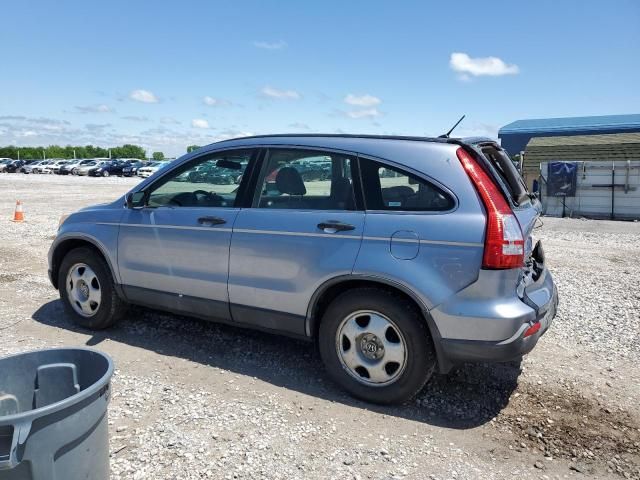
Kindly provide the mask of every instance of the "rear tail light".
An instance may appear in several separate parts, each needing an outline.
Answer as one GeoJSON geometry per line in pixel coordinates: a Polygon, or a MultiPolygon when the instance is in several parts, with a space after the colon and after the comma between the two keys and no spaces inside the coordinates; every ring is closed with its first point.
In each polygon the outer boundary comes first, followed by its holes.
{"type": "Polygon", "coordinates": [[[524,261],[524,238],[518,221],[504,197],[494,182],[470,154],[462,148],[458,148],[456,154],[481,198],[487,212],[487,225],[482,268],[488,269],[506,269],[522,267],[524,261]]]}

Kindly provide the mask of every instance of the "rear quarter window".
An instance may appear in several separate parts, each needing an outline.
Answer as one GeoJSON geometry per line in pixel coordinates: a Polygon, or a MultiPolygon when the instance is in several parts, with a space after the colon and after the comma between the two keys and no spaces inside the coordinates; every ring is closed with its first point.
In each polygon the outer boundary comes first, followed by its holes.
{"type": "Polygon", "coordinates": [[[455,203],[452,197],[434,184],[401,169],[372,160],[360,158],[359,163],[361,172],[366,210],[433,212],[448,211],[454,207],[455,203]]]}

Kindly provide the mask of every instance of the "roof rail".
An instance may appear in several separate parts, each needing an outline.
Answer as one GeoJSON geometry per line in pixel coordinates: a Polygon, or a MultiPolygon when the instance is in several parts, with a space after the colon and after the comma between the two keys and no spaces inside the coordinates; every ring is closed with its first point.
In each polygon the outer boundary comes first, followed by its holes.
{"type": "Polygon", "coordinates": [[[432,137],[412,136],[386,135],[358,134],[325,134],[319,133],[303,134],[297,133],[295,134],[270,134],[239,137],[222,140],[214,143],[220,143],[238,140],[256,139],[265,138],[334,138],[373,139],[396,140],[419,141],[429,142],[446,143],[448,139],[432,137]]]}

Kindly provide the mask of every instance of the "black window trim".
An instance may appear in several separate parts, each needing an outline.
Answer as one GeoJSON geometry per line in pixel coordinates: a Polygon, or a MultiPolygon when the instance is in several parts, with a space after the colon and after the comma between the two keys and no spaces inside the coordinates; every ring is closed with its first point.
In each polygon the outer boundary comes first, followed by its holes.
{"type": "Polygon", "coordinates": [[[358,165],[359,183],[358,187],[366,213],[381,214],[418,215],[440,215],[452,213],[459,208],[459,199],[452,190],[429,175],[393,161],[371,155],[362,154],[358,154],[358,165]],[[364,192],[364,186],[359,161],[364,160],[372,161],[386,165],[401,172],[406,172],[418,178],[435,186],[441,190],[451,198],[453,202],[452,208],[445,210],[385,210],[369,209],[367,206],[366,196],[364,192]]]}

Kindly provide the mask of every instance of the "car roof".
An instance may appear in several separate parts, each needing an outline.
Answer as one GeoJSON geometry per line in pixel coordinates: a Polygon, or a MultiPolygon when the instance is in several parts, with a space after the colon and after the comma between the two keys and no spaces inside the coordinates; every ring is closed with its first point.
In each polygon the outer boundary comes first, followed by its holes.
{"type": "Polygon", "coordinates": [[[441,137],[363,134],[340,134],[313,133],[309,134],[277,134],[246,136],[219,141],[206,146],[204,150],[214,150],[219,148],[264,145],[283,145],[314,146],[320,148],[332,148],[366,152],[371,148],[385,144],[389,146],[414,142],[436,146],[438,145],[457,144],[476,145],[480,143],[492,142],[497,144],[497,140],[487,137],[441,137]]]}

